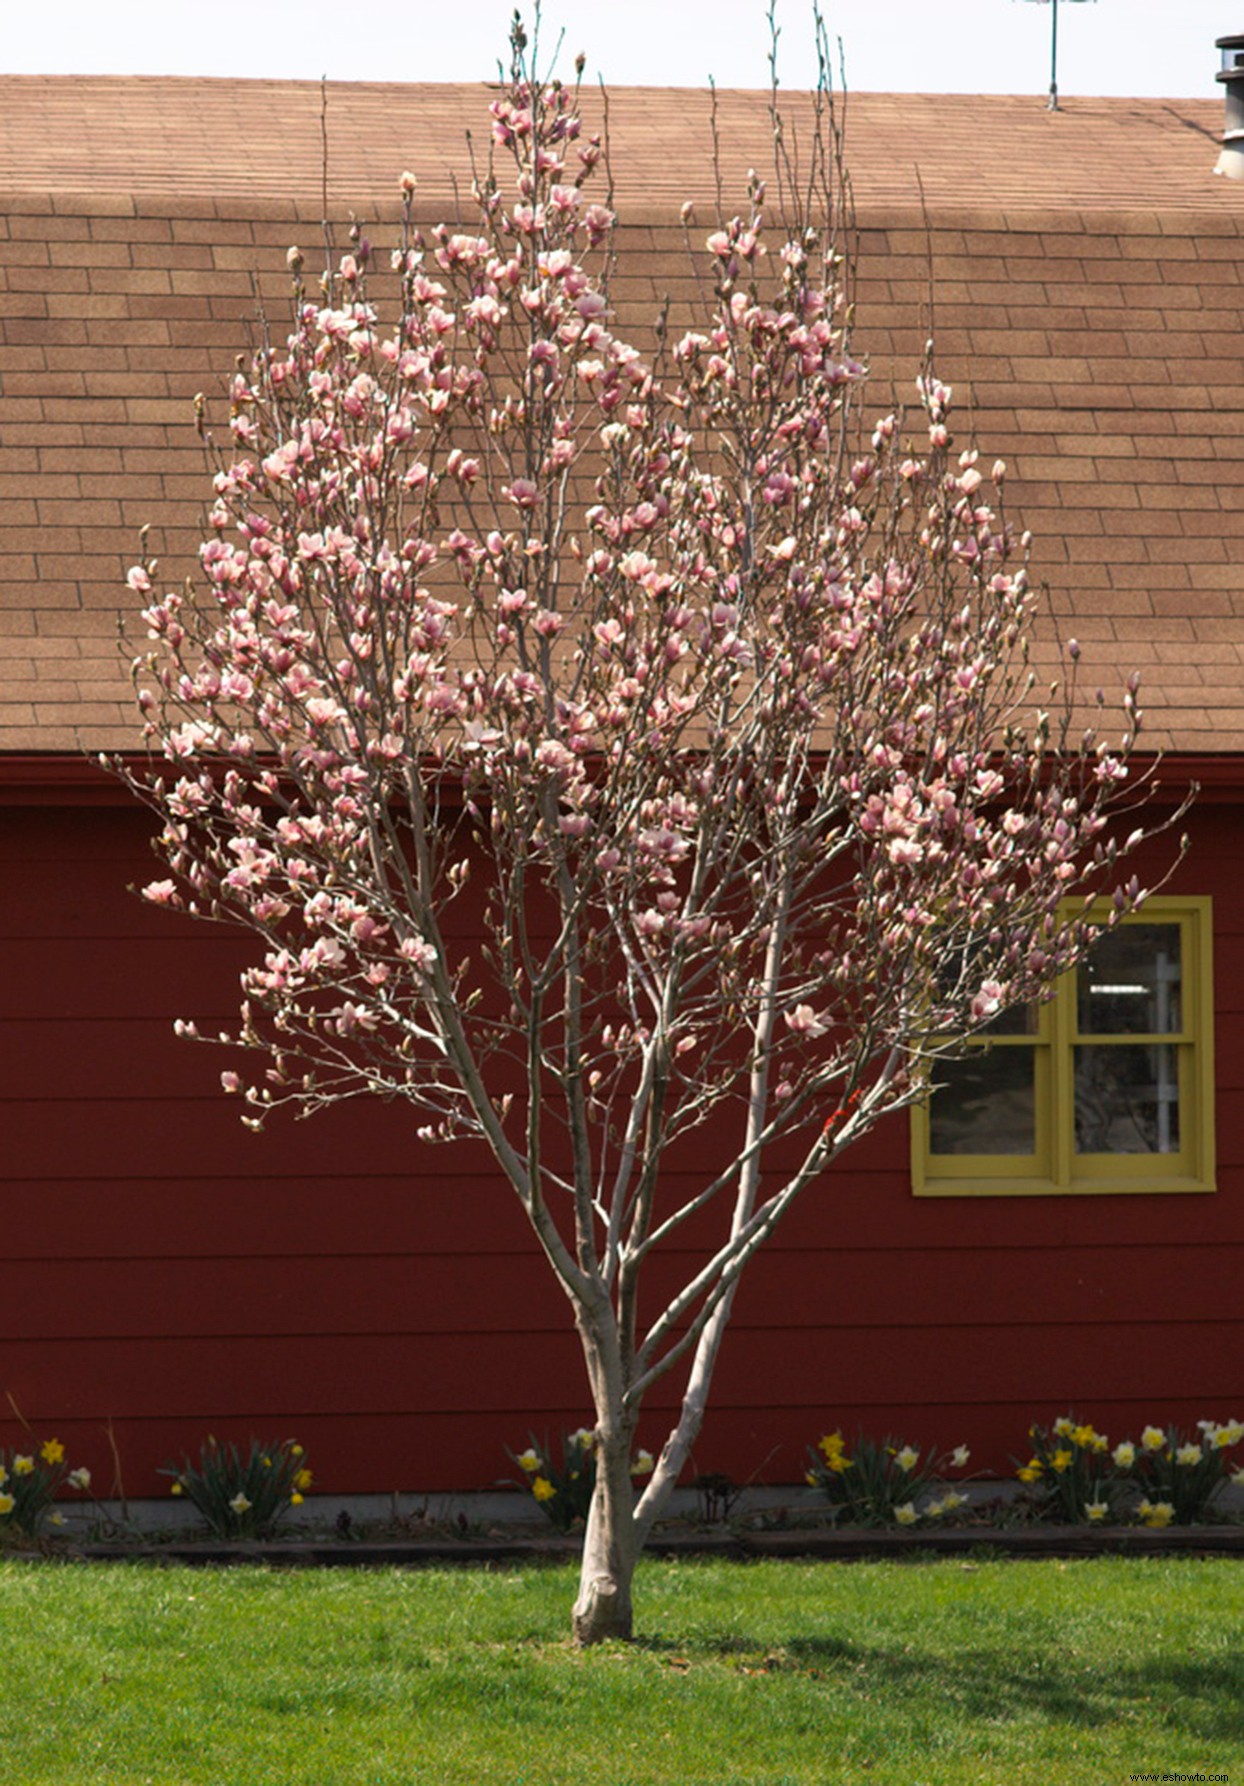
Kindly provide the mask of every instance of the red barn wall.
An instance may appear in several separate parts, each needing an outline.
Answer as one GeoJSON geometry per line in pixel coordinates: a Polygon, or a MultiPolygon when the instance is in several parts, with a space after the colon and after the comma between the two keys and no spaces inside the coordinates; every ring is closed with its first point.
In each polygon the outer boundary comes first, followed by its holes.
{"type": "MultiPolygon", "coordinates": [[[[126,887],[150,876],[146,816],[122,806],[47,804],[0,807],[0,1132],[5,1221],[0,1273],[0,1385],[40,1437],[54,1432],[107,1483],[110,1422],[130,1495],[156,1492],[158,1464],[206,1437],[297,1436],[309,1449],[326,1490],[477,1490],[510,1473],[503,1446],[586,1419],[589,1410],[568,1306],[538,1257],[517,1208],[478,1149],[422,1147],[407,1111],[367,1102],[249,1134],[218,1087],[220,1056],[172,1037],[174,1017],[229,1021],[246,946],[228,934],[146,908],[126,887]]],[[[771,1483],[800,1479],[807,1445],[830,1425],[972,1447],[975,1462],[1004,1473],[1031,1420],[1074,1409],[1114,1434],[1160,1419],[1239,1414],[1244,1331],[1238,1290],[1244,1271],[1244,1063],[1233,1043],[1244,1003],[1244,922],[1235,893],[1244,875],[1244,811],[1222,803],[1201,806],[1176,890],[1215,894],[1219,1189],[1216,1194],[914,1200],[903,1118],[867,1138],[799,1209],[742,1284],[696,1464],[771,1483]]],[[[654,1396],[639,1436],[654,1449],[665,1432],[672,1388],[654,1396]]],[[[0,1445],[23,1438],[12,1417],[0,1424],[0,1445]]]]}
{"type": "MultiPolygon", "coordinates": [[[[240,944],[143,907],[124,887],[149,877],[144,818],[120,805],[4,804],[0,787],[0,1174],[6,1182],[0,1269],[0,1393],[108,1480],[111,1419],[131,1494],[156,1488],[155,1466],[207,1434],[298,1433],[329,1489],[476,1488],[507,1472],[502,1446],[588,1413],[568,1310],[480,1155],[420,1148],[402,1111],[368,1103],[250,1137],[217,1089],[217,1057],[172,1039],[173,1017],[231,1017],[240,944]]],[[[1146,739],[1187,750],[1242,750],[1239,540],[1244,531],[1241,216],[1235,194],[1210,176],[1218,106],[1083,100],[1057,118],[1014,98],[853,96],[850,153],[859,212],[858,345],[873,357],[868,414],[906,396],[933,324],[941,371],[971,403],[959,427],[1010,462],[1009,503],[1035,531],[1054,609],[1109,689],[1134,665],[1145,670],[1146,739]]],[[[0,247],[6,522],[0,545],[0,753],[133,745],[134,716],[115,636],[121,578],[145,522],[171,587],[194,565],[205,477],[189,401],[201,389],[219,419],[223,383],[259,290],[284,315],[289,242],[320,238],[320,87],[269,83],[262,96],[282,122],[282,156],[245,126],[257,99],[245,84],[8,79],[0,247]],[[89,193],[80,192],[82,119],[95,124],[89,193]]],[[[1154,1417],[1241,1414],[1242,1091],[1241,811],[1202,803],[1180,889],[1216,895],[1219,1192],[1212,1196],[913,1200],[904,1120],[871,1137],[794,1217],[742,1285],[697,1463],[745,1479],[798,1480],[806,1444],[833,1422],[974,1447],[978,1461],[1004,1470],[1030,1419],[1075,1408],[1113,1432],[1154,1417]]],[[[668,293],[685,321],[694,292],[676,212],[689,187],[711,188],[706,95],[634,93],[610,105],[625,216],[614,295],[626,330],[647,328],[668,293]]],[[[331,211],[359,216],[385,248],[393,237],[397,169],[415,166],[429,218],[452,208],[447,172],[480,91],[334,85],[331,211]]],[[[738,194],[766,130],[765,94],[720,96],[727,193],[738,194]]],[[[663,1431],[659,1397],[640,1437],[655,1446],[663,1431]]]]}

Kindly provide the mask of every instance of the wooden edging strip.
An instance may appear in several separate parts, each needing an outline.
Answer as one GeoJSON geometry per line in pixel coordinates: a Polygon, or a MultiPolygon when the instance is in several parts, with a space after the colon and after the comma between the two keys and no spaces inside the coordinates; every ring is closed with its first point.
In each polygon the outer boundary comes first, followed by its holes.
{"type": "MultiPolygon", "coordinates": [[[[791,1558],[837,1560],[908,1557],[920,1554],[963,1556],[988,1551],[1000,1556],[1059,1557],[1201,1555],[1244,1555],[1244,1525],[1167,1528],[1088,1528],[1074,1526],[1000,1530],[965,1528],[925,1532],[879,1530],[657,1533],[647,1543],[646,1554],[665,1557],[714,1556],[739,1560],[791,1558]]],[[[150,1544],[80,1543],[54,1553],[72,1559],[222,1565],[258,1563],[288,1567],[360,1567],[464,1564],[573,1559],[582,1549],[578,1537],[490,1537],[471,1540],[283,1540],[242,1543],[193,1541],[150,1544]]]]}

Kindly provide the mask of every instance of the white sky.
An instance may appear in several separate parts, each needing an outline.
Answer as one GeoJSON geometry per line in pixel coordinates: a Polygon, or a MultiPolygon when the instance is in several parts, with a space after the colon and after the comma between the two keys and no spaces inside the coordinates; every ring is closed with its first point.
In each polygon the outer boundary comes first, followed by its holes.
{"type": "MultiPolygon", "coordinates": [[[[514,0],[155,0],[56,0],[41,6],[10,0],[0,38],[0,72],[212,75],[227,77],[426,81],[491,79],[504,52],[514,0]]],[[[843,40],[848,86],[857,90],[1044,93],[1049,85],[1051,0],[822,0],[830,34],[843,40]]],[[[723,87],[767,85],[766,0],[614,0],[589,7],[580,0],[546,0],[542,36],[551,49],[564,25],[564,72],[579,49],[610,84],[704,85],[710,75],[723,87]]],[[[1061,94],[1216,97],[1214,37],[1244,29],[1242,0],[1060,0],[1058,7],[1058,83],[1061,94]]],[[[790,88],[810,84],[815,73],[809,6],[801,0],[779,0],[782,82],[790,88]]]]}

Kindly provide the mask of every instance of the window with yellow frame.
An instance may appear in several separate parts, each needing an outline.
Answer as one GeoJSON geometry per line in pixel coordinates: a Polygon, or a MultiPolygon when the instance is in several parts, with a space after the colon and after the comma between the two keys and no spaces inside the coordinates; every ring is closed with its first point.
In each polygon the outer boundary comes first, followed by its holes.
{"type": "Polygon", "coordinates": [[[1061,978],[1049,1003],[1004,1012],[961,1060],[938,1063],[933,1070],[935,1089],[926,1104],[912,1112],[913,1187],[917,1195],[1011,1195],[1213,1191],[1214,1177],[1211,909],[1208,897],[1156,897],[1100,942],[1087,962],[1061,978]]]}

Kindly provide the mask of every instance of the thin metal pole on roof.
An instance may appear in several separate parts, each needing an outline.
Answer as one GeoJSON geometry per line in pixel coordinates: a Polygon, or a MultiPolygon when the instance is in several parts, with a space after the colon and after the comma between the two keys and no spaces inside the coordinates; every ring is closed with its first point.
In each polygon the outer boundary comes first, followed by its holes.
{"type": "MultiPolygon", "coordinates": [[[[1047,110],[1055,111],[1059,109],[1057,81],[1057,56],[1058,10],[1059,0],[1035,0],[1039,4],[1052,4],[1051,53],[1051,71],[1047,110]]],[[[1081,0],[1075,0],[1076,4],[1081,0]]]]}

